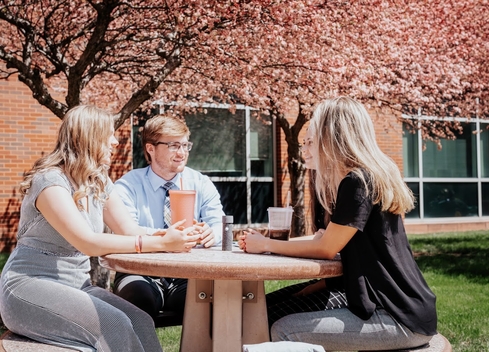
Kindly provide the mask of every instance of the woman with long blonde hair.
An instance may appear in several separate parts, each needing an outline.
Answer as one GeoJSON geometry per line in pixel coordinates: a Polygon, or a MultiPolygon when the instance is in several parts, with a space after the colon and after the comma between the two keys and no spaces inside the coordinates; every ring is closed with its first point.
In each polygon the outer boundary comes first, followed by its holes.
{"type": "Polygon", "coordinates": [[[89,273],[90,267],[89,257],[115,253],[125,253],[165,251],[189,251],[195,244],[200,235],[192,235],[193,227],[179,231],[180,222],[163,231],[158,231],[152,236],[146,236],[146,230],[136,224],[116,192],[112,192],[113,184],[108,175],[112,152],[118,143],[114,135],[114,116],[94,106],[80,105],[69,110],[61,123],[55,148],[51,153],[39,159],[25,176],[20,188],[23,195],[17,239],[17,246],[11,254],[2,272],[0,291],[0,312],[4,323],[11,331],[41,342],[82,351],[162,351],[150,316],[125,300],[102,288],[91,285],[89,273]],[[104,233],[104,223],[109,227],[113,234],[104,233]]]}
{"type": "Polygon", "coordinates": [[[373,124],[367,111],[363,105],[349,97],[339,97],[321,102],[315,110],[309,127],[312,138],[309,147],[315,166],[315,192],[329,219],[325,229],[318,230],[312,240],[280,241],[267,238],[252,230],[245,232],[239,240],[240,248],[251,253],[270,252],[290,256],[323,259],[332,259],[340,252],[343,268],[343,282],[348,306],[335,309],[314,308],[279,318],[271,327],[272,340],[286,340],[307,342],[321,345],[327,350],[386,350],[412,348],[426,344],[437,331],[436,299],[423,277],[413,257],[404,228],[402,216],[414,207],[414,198],[394,162],[381,151],[376,142],[373,124]]]}

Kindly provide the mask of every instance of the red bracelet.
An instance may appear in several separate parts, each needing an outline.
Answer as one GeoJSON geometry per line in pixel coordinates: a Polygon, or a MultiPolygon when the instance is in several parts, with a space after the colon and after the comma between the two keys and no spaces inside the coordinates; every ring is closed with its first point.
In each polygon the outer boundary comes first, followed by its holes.
{"type": "Polygon", "coordinates": [[[142,249],[142,237],[141,235],[137,235],[135,241],[135,248],[137,253],[141,253],[142,249]]]}

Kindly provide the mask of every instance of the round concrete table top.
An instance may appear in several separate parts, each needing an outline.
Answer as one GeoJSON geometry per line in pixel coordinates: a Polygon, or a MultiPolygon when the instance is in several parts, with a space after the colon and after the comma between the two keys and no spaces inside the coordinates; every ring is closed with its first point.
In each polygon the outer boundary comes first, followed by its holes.
{"type": "Polygon", "coordinates": [[[271,254],[247,254],[235,246],[232,251],[223,251],[218,247],[208,249],[196,248],[187,253],[153,253],[131,254],[112,254],[100,257],[100,264],[105,267],[116,271],[153,276],[159,276],[207,280],[245,280],[250,281],[273,280],[285,280],[342,276],[342,265],[340,259],[330,260],[319,260],[288,257],[271,254]]]}

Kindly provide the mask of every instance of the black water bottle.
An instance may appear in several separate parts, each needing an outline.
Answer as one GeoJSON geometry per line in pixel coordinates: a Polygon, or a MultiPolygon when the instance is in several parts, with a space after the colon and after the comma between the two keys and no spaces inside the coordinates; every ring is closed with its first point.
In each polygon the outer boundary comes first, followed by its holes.
{"type": "Polygon", "coordinates": [[[232,251],[233,235],[233,220],[234,222],[233,216],[229,215],[226,215],[222,217],[222,250],[225,251],[232,251]]]}

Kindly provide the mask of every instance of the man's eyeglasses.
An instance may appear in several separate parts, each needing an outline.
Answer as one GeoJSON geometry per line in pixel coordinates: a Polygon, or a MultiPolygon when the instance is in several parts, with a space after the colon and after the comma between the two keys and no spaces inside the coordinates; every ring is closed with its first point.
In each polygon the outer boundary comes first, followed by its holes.
{"type": "Polygon", "coordinates": [[[183,150],[184,151],[189,151],[192,149],[193,143],[191,142],[182,143],[176,142],[157,142],[153,144],[156,146],[157,146],[161,144],[167,145],[168,148],[170,152],[177,152],[181,147],[183,150]]]}

